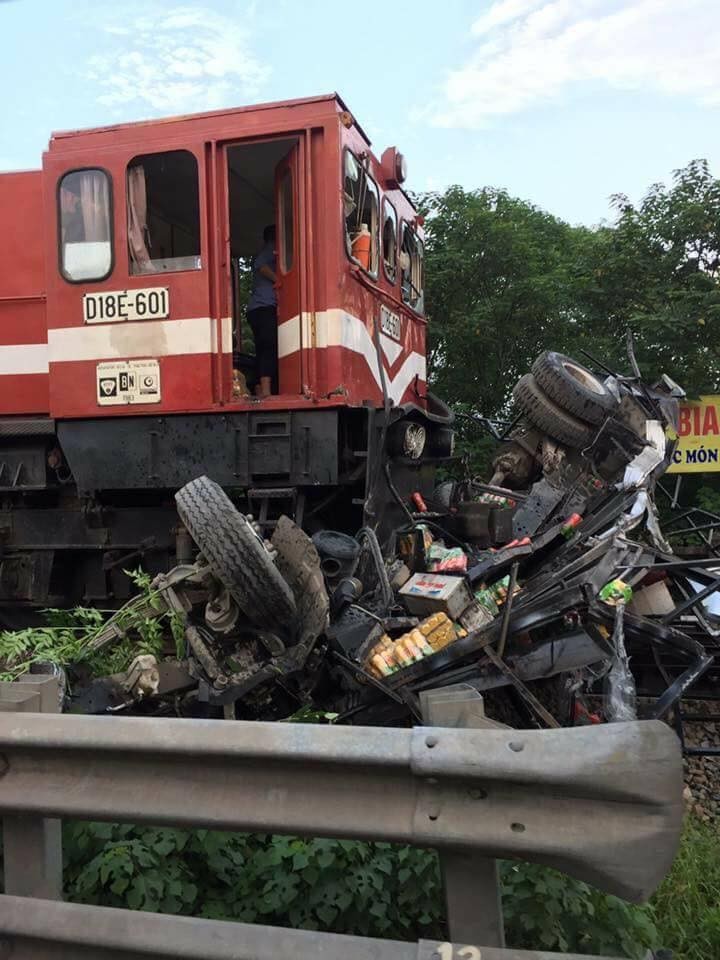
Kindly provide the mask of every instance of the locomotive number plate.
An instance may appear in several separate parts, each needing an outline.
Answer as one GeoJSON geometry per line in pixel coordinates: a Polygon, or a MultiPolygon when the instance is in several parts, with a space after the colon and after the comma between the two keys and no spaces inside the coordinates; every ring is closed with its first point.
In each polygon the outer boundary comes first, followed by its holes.
{"type": "Polygon", "coordinates": [[[400,341],[401,337],[401,321],[399,316],[391,311],[383,305],[380,306],[380,328],[383,333],[395,340],[400,341]]]}
{"type": "Polygon", "coordinates": [[[83,307],[84,321],[87,324],[132,321],[151,319],[163,319],[169,317],[169,291],[165,286],[149,288],[97,293],[86,293],[83,298],[83,307]]]}

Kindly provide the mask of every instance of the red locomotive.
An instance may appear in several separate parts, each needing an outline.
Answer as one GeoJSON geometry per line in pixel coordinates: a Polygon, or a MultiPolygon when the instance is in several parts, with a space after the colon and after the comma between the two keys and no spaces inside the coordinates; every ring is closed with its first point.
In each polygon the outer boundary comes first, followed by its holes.
{"type": "Polygon", "coordinates": [[[7,622],[18,605],[113,601],[128,592],[122,569],[141,562],[148,570],[163,569],[185,550],[186,534],[178,525],[172,497],[174,490],[201,473],[214,477],[267,527],[283,511],[311,529],[326,525],[354,530],[366,520],[383,529],[411,491],[431,492],[435,462],[452,454],[451,414],[426,388],[422,221],[404,190],[405,158],[393,147],[376,158],[362,129],[337,95],[328,96],[53,135],[39,171],[0,174],[0,599],[7,622]],[[276,224],[277,393],[261,399],[251,396],[254,366],[246,317],[248,267],[268,224],[276,224]]]}

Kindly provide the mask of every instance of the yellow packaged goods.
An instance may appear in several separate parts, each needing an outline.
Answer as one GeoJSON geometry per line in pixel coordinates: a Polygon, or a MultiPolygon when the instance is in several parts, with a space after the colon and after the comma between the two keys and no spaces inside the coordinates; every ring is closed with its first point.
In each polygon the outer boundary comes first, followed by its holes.
{"type": "Polygon", "coordinates": [[[416,628],[410,634],[411,639],[414,644],[419,650],[423,656],[427,656],[433,653],[433,649],[420,629],[416,628]]]}
{"type": "Polygon", "coordinates": [[[393,649],[388,648],[381,648],[377,653],[390,669],[392,671],[397,665],[393,649]]]}
{"type": "Polygon", "coordinates": [[[402,667],[407,666],[414,662],[421,657],[418,650],[412,643],[409,637],[406,635],[396,641],[393,650],[396,660],[402,667]]]}
{"type": "Polygon", "coordinates": [[[428,617],[415,628],[393,641],[386,633],[377,641],[366,657],[365,667],[374,677],[385,677],[444,648],[461,636],[467,635],[465,630],[458,626],[442,611],[428,617]]]}
{"type": "Polygon", "coordinates": [[[420,624],[418,629],[426,636],[434,630],[438,626],[450,622],[446,613],[442,612],[438,612],[428,617],[420,624]]]}
{"type": "Polygon", "coordinates": [[[400,665],[396,657],[395,644],[387,634],[383,634],[371,649],[367,655],[365,661],[365,667],[372,676],[379,677],[390,676],[400,665]]]}
{"type": "Polygon", "coordinates": [[[392,670],[380,654],[376,654],[371,657],[367,666],[370,673],[375,676],[389,676],[392,672],[392,670]]]}
{"type": "Polygon", "coordinates": [[[393,643],[391,639],[388,635],[383,635],[372,648],[366,658],[365,667],[373,676],[380,677],[388,676],[394,672],[398,667],[393,648],[393,643]]]}
{"type": "Polygon", "coordinates": [[[445,612],[439,612],[429,617],[419,625],[419,630],[426,639],[434,653],[452,643],[457,637],[456,627],[445,612]]]}

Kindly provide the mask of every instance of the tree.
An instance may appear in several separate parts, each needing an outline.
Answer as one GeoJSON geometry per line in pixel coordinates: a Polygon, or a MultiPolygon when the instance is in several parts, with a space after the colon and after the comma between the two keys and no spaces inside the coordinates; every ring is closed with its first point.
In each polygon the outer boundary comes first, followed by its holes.
{"type": "Polygon", "coordinates": [[[589,231],[571,226],[530,204],[492,188],[468,192],[455,185],[442,194],[432,193],[419,198],[426,217],[426,290],[429,324],[429,369],[434,388],[447,402],[492,416],[502,409],[514,384],[543,348],[571,349],[578,318],[578,283],[582,280],[581,249],[591,238],[589,231]]]}
{"type": "Polygon", "coordinates": [[[543,349],[555,349],[585,360],[583,348],[615,370],[630,373],[625,344],[626,330],[633,332],[640,369],[649,380],[667,372],[693,395],[720,390],[720,182],[714,178],[705,160],[696,160],[674,173],[671,185],[654,184],[637,207],[621,193],[613,198],[617,222],[594,230],[572,226],[526,202],[491,187],[468,192],[457,186],[419,198],[426,217],[427,253],[426,299],[429,321],[429,370],[434,389],[454,406],[493,416],[505,407],[512,386],[543,349]]]}
{"type": "Polygon", "coordinates": [[[615,225],[600,229],[586,250],[585,261],[577,287],[581,292],[580,308],[601,356],[624,368],[624,345],[618,334],[629,328],[634,335],[638,360],[644,376],[654,378],[664,372],[675,378],[692,395],[720,390],[720,344],[716,341],[720,320],[720,181],[713,177],[705,160],[696,160],[674,173],[671,187],[655,183],[636,208],[622,193],[612,199],[618,214],[615,225]]]}

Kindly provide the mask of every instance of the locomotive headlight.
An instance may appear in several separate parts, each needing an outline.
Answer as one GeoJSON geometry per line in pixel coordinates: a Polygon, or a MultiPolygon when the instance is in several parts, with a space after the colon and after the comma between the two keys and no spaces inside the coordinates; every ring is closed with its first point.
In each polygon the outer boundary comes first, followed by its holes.
{"type": "Polygon", "coordinates": [[[402,441],[402,448],[404,456],[415,460],[420,459],[424,451],[427,437],[426,430],[422,424],[413,423],[409,423],[405,426],[402,441]]]}
{"type": "Polygon", "coordinates": [[[455,446],[455,432],[451,427],[442,426],[432,430],[428,445],[431,455],[437,457],[445,459],[453,457],[455,446]]]}
{"type": "Polygon", "coordinates": [[[407,164],[405,156],[400,153],[396,153],[395,158],[395,177],[398,183],[403,184],[407,177],[407,164]]]}

